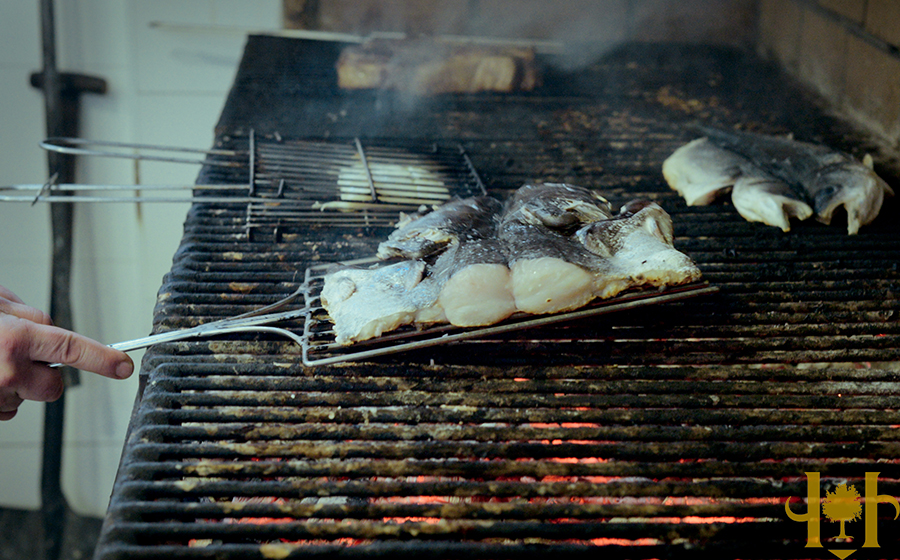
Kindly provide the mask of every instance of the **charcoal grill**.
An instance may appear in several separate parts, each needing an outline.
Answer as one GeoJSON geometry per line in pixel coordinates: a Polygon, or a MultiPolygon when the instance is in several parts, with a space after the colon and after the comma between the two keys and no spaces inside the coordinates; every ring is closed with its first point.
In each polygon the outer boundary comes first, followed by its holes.
{"type": "MultiPolygon", "coordinates": [[[[141,384],[96,558],[530,558],[555,554],[613,558],[707,557],[726,558],[829,558],[836,549],[860,549],[862,522],[846,524],[854,542],[836,542],[837,523],[820,520],[824,548],[807,548],[807,525],[787,518],[785,504],[804,514],[811,472],[821,476],[821,497],[847,483],[863,492],[866,473],[877,473],[878,494],[900,496],[900,375],[896,366],[900,351],[900,234],[896,199],[888,200],[879,219],[851,238],[842,226],[802,222],[789,233],[741,219],[728,204],[688,208],[661,178],[660,164],[677,146],[693,138],[688,124],[699,121],[819,140],[859,155],[878,147],[767,65],[742,52],[702,46],[624,45],[577,73],[555,70],[548,55],[543,87],[533,92],[510,95],[437,96],[415,104],[397,94],[337,91],[333,66],[342,44],[251,36],[216,130],[215,148],[246,149],[251,129],[261,143],[364,140],[367,145],[461,144],[492,194],[504,196],[528,180],[564,181],[599,188],[616,204],[641,196],[658,202],[673,216],[677,247],[692,256],[717,292],[688,300],[347,363],[304,367],[299,347],[282,338],[248,334],[161,344],[148,350],[141,367],[141,384]]],[[[294,293],[309,265],[369,257],[391,228],[362,222],[333,228],[314,223],[247,228],[247,207],[198,200],[188,213],[181,246],[159,292],[153,331],[161,332],[248,312],[294,293]]],[[[853,558],[900,554],[890,504],[880,504],[878,546],[855,551],[853,558]]],[[[207,167],[197,184],[248,183],[248,170],[207,167]]],[[[882,168],[882,173],[896,187],[897,170],[882,168]]]]}

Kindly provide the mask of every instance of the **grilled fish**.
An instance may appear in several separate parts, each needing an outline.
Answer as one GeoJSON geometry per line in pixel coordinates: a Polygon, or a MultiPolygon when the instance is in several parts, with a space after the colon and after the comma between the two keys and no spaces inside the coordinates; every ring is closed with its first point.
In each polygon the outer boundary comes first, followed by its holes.
{"type": "Polygon", "coordinates": [[[705,137],[693,141],[675,151],[663,164],[663,173],[669,185],[683,196],[688,204],[707,204],[732,187],[732,200],[740,214],[750,221],[759,221],[789,231],[791,218],[805,219],[813,215],[822,223],[830,224],[836,209],[842,206],[847,214],[847,234],[856,234],[861,226],[871,223],[879,214],[885,195],[892,195],[893,191],[873,170],[870,155],[860,162],[847,154],[821,145],[754,133],[702,128],[705,137]]]}
{"type": "Polygon", "coordinates": [[[433,282],[425,281],[425,262],[409,260],[390,265],[367,269],[350,267],[337,270],[328,274],[320,296],[321,303],[333,321],[336,343],[343,344],[378,337],[403,325],[415,322],[420,314],[428,318],[425,322],[440,321],[441,317],[435,317],[431,312],[439,291],[433,282]]]}
{"type": "Polygon", "coordinates": [[[505,319],[517,311],[511,288],[509,269],[506,264],[508,259],[504,245],[495,237],[484,238],[465,241],[451,247],[438,258],[431,269],[431,277],[440,288],[437,302],[447,321],[456,326],[466,327],[492,325],[505,319]]]}
{"type": "Polygon", "coordinates": [[[593,296],[599,298],[610,298],[629,288],[665,287],[686,284],[700,279],[701,271],[687,255],[674,248],[674,231],[671,217],[656,203],[645,200],[634,200],[622,206],[618,215],[610,219],[589,224],[580,229],[574,236],[588,252],[599,258],[593,270],[593,296]]]}
{"type": "Polygon", "coordinates": [[[457,200],[435,210],[435,216],[425,215],[401,225],[378,253],[405,260],[368,269],[344,268],[326,274],[321,303],[333,320],[336,343],[345,344],[375,337],[404,325],[447,322],[462,327],[492,325],[519,311],[538,315],[576,309],[596,298],[612,297],[629,288],[676,285],[697,280],[701,274],[691,259],[674,248],[671,218],[655,203],[644,201],[629,202],[614,215],[608,202],[587,189],[560,184],[522,186],[502,209],[497,201],[476,199],[457,200]]]}
{"type": "Polygon", "coordinates": [[[571,234],[585,224],[613,217],[608,201],[588,189],[566,184],[545,183],[525,185],[516,191],[508,204],[500,221],[498,236],[505,243],[509,259],[511,289],[518,310],[535,314],[561,312],[581,307],[593,299],[593,276],[590,271],[595,265],[593,256],[571,238],[571,234]]]}
{"type": "Polygon", "coordinates": [[[708,205],[720,196],[730,191],[741,172],[740,167],[747,162],[744,158],[715,146],[706,138],[698,138],[680,147],[664,161],[662,168],[663,175],[669,185],[681,195],[689,206],[708,205]]]}

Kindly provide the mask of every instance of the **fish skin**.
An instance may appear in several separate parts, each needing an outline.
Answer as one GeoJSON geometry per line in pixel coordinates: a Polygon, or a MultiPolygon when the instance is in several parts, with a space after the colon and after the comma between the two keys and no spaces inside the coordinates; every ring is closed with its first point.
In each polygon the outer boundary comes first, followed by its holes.
{"type": "Polygon", "coordinates": [[[576,309],[596,298],[608,298],[632,287],[676,285],[694,281],[700,277],[700,271],[689,257],[673,248],[674,232],[670,216],[657,204],[646,200],[637,200],[624,204],[617,216],[605,209],[601,219],[588,221],[586,212],[578,230],[569,234],[571,220],[552,220],[550,224],[559,225],[562,229],[549,228],[546,219],[536,222],[530,218],[537,213],[528,212],[528,197],[542,205],[543,193],[533,186],[517,204],[510,204],[500,223],[498,236],[507,243],[512,287],[518,309],[530,313],[550,313],[576,309]]]}
{"type": "Polygon", "coordinates": [[[510,283],[516,306],[521,311],[537,314],[560,312],[581,307],[593,299],[593,275],[591,271],[601,265],[597,258],[572,239],[571,234],[586,223],[609,219],[614,215],[607,200],[590,190],[573,185],[558,183],[527,184],[517,190],[507,203],[498,228],[498,237],[506,246],[506,251],[509,256],[510,283]]]}
{"type": "Polygon", "coordinates": [[[386,240],[379,244],[377,255],[382,260],[397,257],[408,259],[419,259],[438,254],[452,244],[461,240],[482,237],[490,233],[495,226],[494,218],[500,211],[503,203],[489,196],[480,196],[452,200],[428,212],[408,220],[402,220],[386,240]]]}
{"type": "Polygon", "coordinates": [[[593,297],[610,298],[629,288],[665,287],[684,284],[699,280],[702,273],[690,257],[674,248],[674,228],[669,214],[658,204],[647,200],[636,200],[625,204],[614,218],[584,226],[574,236],[587,251],[598,257],[600,265],[592,269],[594,276],[593,297]]]}
{"type": "Polygon", "coordinates": [[[758,175],[754,168],[762,171],[762,175],[773,177],[783,182],[793,189],[798,198],[811,206],[818,221],[830,225],[834,211],[842,205],[847,213],[847,230],[850,235],[858,233],[860,227],[871,223],[879,214],[885,195],[894,195],[893,190],[868,166],[858,161],[848,154],[817,144],[755,133],[702,127],[701,130],[712,144],[745,158],[751,164],[742,169],[744,175],[758,175]]]}
{"type": "Polygon", "coordinates": [[[540,184],[526,184],[519,188],[509,200],[503,213],[502,221],[517,221],[524,224],[539,225],[556,230],[571,231],[586,223],[609,218],[613,215],[609,202],[596,192],[582,187],[563,183],[544,183],[540,184]]]}

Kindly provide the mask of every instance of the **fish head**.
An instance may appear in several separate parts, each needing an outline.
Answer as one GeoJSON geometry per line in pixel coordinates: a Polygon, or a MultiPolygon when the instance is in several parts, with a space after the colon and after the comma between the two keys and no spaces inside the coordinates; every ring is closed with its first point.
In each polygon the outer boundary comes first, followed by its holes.
{"type": "Polygon", "coordinates": [[[893,194],[891,188],[870,167],[853,162],[839,165],[829,166],[816,175],[808,187],[808,191],[812,197],[817,220],[829,225],[836,209],[842,206],[846,212],[848,233],[852,235],[857,233],[860,227],[869,223],[875,219],[880,211],[885,194],[893,194]]]}

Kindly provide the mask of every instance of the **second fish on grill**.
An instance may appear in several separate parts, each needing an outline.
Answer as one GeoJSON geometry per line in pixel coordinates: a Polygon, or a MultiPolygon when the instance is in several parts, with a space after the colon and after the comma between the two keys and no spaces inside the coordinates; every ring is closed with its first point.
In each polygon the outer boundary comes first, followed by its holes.
{"type": "Polygon", "coordinates": [[[703,136],[677,149],[663,164],[663,174],[669,185],[683,196],[688,205],[705,205],[730,191],[734,207],[747,221],[757,221],[789,231],[792,219],[804,220],[814,215],[819,222],[830,224],[836,210],[842,206],[846,213],[848,235],[856,234],[862,226],[870,223],[878,216],[885,196],[894,192],[872,169],[872,159],[868,155],[861,163],[848,154],[821,145],[755,133],[702,128],[703,136]]]}

